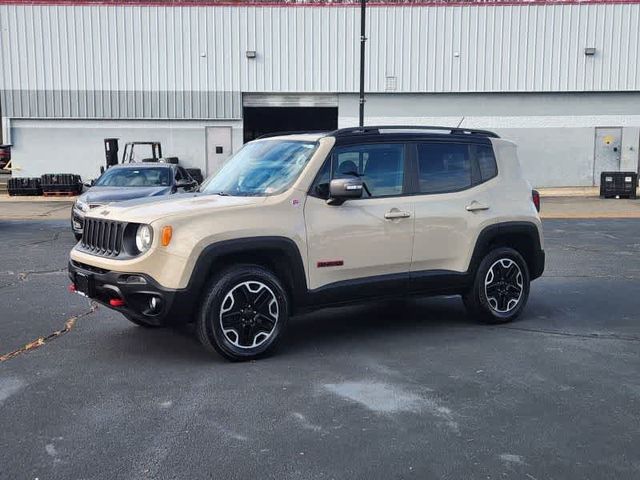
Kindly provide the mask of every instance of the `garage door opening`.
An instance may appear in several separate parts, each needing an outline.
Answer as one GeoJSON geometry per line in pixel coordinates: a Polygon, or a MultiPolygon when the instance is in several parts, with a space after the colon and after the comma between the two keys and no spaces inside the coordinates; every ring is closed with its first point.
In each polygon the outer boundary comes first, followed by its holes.
{"type": "Polygon", "coordinates": [[[244,131],[244,143],[263,135],[270,133],[300,131],[329,131],[337,129],[338,121],[338,107],[244,107],[243,111],[244,131]]]}

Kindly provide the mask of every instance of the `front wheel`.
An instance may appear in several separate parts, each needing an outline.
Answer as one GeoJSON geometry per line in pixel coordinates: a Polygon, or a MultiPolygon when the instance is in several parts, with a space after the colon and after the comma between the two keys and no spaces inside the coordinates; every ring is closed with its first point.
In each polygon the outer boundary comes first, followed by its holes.
{"type": "Polygon", "coordinates": [[[76,241],[80,241],[82,238],[82,233],[79,233],[75,232],[73,233],[76,240],[76,241]]]}
{"type": "Polygon", "coordinates": [[[263,355],[272,350],[284,331],[289,313],[289,305],[286,293],[279,279],[269,271],[260,266],[250,265],[239,265],[223,272],[212,280],[204,294],[203,302],[197,320],[197,332],[199,340],[207,349],[215,351],[231,361],[251,360],[263,355]]]}
{"type": "Polygon", "coordinates": [[[520,254],[514,249],[503,247],[491,251],[483,259],[476,271],[473,286],[463,297],[463,301],[469,312],[482,322],[495,324],[510,322],[519,316],[524,308],[528,299],[530,283],[529,272],[526,263],[520,254]]]}

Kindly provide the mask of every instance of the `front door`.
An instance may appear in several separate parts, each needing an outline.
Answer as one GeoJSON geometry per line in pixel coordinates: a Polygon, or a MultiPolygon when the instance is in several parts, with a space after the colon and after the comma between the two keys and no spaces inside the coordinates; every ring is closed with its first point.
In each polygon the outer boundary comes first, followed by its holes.
{"type": "Polygon", "coordinates": [[[405,144],[370,144],[336,147],[330,161],[326,163],[315,182],[305,204],[305,218],[308,246],[308,266],[310,290],[335,287],[336,293],[346,296],[367,296],[371,294],[390,294],[402,289],[410,268],[414,229],[413,201],[405,195],[405,144]],[[326,196],[330,179],[354,175],[360,176],[366,184],[369,193],[363,193],[363,198],[350,200],[339,206],[327,205],[326,196]]]}
{"type": "Polygon", "coordinates": [[[217,172],[231,155],[232,143],[232,131],[231,127],[206,127],[207,162],[207,170],[205,176],[209,176],[217,172]]]}

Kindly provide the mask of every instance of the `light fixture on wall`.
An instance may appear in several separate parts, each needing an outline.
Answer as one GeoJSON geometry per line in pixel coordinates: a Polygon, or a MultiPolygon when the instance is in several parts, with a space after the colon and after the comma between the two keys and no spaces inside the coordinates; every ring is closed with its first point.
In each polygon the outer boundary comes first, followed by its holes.
{"type": "Polygon", "coordinates": [[[594,56],[596,52],[596,48],[594,47],[586,47],[584,50],[584,54],[587,56],[594,56]]]}
{"type": "Polygon", "coordinates": [[[254,50],[247,50],[246,53],[246,58],[252,59],[256,58],[256,51],[254,50]]]}

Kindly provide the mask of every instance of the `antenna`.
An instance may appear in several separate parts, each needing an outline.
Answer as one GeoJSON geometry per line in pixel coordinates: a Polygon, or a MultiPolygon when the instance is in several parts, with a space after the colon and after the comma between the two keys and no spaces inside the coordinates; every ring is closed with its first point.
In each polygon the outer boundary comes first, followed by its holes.
{"type": "Polygon", "coordinates": [[[460,127],[463,122],[465,118],[465,116],[462,116],[462,117],[460,121],[456,127],[456,129],[460,127]]]}

